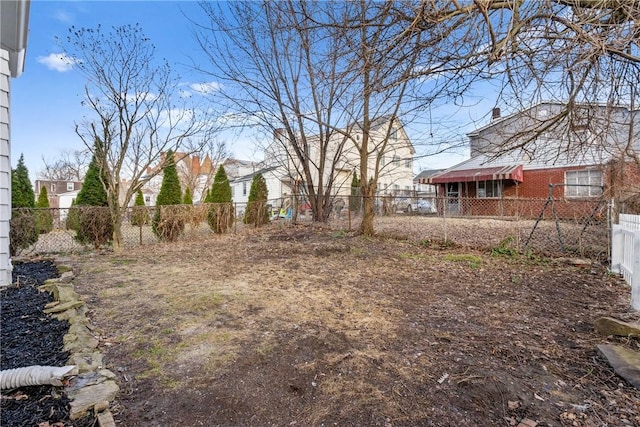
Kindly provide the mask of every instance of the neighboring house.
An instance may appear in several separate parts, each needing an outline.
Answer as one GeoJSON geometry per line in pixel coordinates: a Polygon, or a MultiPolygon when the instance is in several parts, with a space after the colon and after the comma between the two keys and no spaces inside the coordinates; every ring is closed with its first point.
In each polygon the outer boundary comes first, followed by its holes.
{"type": "MultiPolygon", "coordinates": [[[[413,158],[415,150],[399,118],[392,123],[388,117],[383,117],[372,122],[369,134],[372,153],[369,160],[368,176],[373,176],[376,159],[380,155],[380,170],[377,189],[378,195],[389,195],[410,194],[413,190],[413,158]],[[391,125],[388,142],[382,154],[378,152],[391,125]]],[[[334,132],[330,140],[325,170],[312,170],[312,181],[317,184],[321,172],[324,182],[328,182],[331,165],[335,162],[332,188],[331,192],[333,196],[345,197],[351,195],[351,184],[354,170],[360,175],[360,156],[355,144],[361,141],[362,135],[361,127],[357,124],[339,132],[334,132]],[[341,154],[337,155],[338,150],[345,137],[345,133],[349,134],[350,139],[344,144],[341,154]]],[[[282,188],[290,192],[296,187],[302,191],[305,187],[303,174],[297,160],[287,153],[287,143],[283,130],[276,130],[274,140],[265,153],[265,165],[278,167],[281,171],[279,175],[284,177],[282,188]]],[[[320,164],[320,145],[318,136],[307,137],[308,155],[314,165],[320,164]]],[[[270,198],[281,198],[284,194],[270,194],[270,198]]]]}
{"type": "MultiPolygon", "coordinates": [[[[504,117],[495,114],[491,123],[468,134],[470,140],[471,158],[443,171],[420,179],[420,184],[438,185],[438,195],[447,197],[448,212],[464,214],[495,215],[496,204],[491,205],[491,201],[513,198],[548,198],[552,189],[554,198],[569,201],[600,201],[611,196],[612,186],[608,179],[611,174],[611,166],[623,151],[635,150],[636,156],[640,153],[640,139],[629,130],[632,122],[636,130],[640,130],[640,113],[623,108],[609,108],[599,105],[584,105],[576,106],[570,121],[562,119],[561,113],[563,105],[555,103],[540,103],[526,110],[504,117]],[[461,199],[477,199],[485,203],[470,203],[460,204],[461,199]],[[549,121],[556,116],[561,119],[549,121]]],[[[637,168],[627,164],[624,168],[629,182],[640,183],[640,176],[637,168]]]]}
{"type": "Polygon", "coordinates": [[[442,172],[442,169],[436,169],[432,170],[425,170],[420,172],[413,180],[414,184],[415,191],[417,196],[422,197],[437,197],[438,195],[437,191],[438,187],[437,185],[425,183],[426,179],[438,173],[442,172]]]}
{"type": "Polygon", "coordinates": [[[10,128],[10,78],[18,78],[24,70],[28,31],[30,0],[1,0],[0,5],[0,286],[10,285],[11,281],[11,265],[9,249],[9,223],[11,216],[11,187],[10,128]]]}
{"type": "MultiPolygon", "coordinates": [[[[191,190],[194,203],[198,203],[204,201],[207,189],[212,186],[217,166],[212,161],[208,154],[202,159],[196,155],[190,155],[186,153],[176,152],[174,156],[176,163],[176,167],[180,181],[183,193],[188,186],[191,190]]],[[[257,164],[253,162],[229,158],[221,162],[230,182],[235,178],[253,173],[257,168],[257,164]]],[[[160,164],[154,167],[150,167],[146,170],[148,174],[158,172],[142,189],[146,206],[155,206],[156,200],[159,193],[163,177],[160,164]]],[[[164,160],[164,152],[161,157],[161,164],[164,160]]]]}
{"type": "Polygon", "coordinates": [[[53,208],[63,208],[60,202],[59,195],[70,192],[78,192],[82,187],[83,182],[77,181],[49,180],[35,180],[35,187],[34,191],[37,198],[40,193],[42,188],[46,186],[50,207],[53,208]]]}
{"type": "Polygon", "coordinates": [[[67,217],[70,208],[73,202],[77,197],[81,189],[77,189],[72,191],[57,194],[55,197],[57,206],[55,207],[59,208],[57,215],[54,211],[54,218],[59,218],[60,221],[65,221],[67,217]]]}
{"type": "Polygon", "coordinates": [[[274,207],[280,208],[285,204],[290,203],[289,197],[292,193],[292,188],[286,184],[288,178],[282,175],[282,170],[277,167],[273,166],[264,168],[240,177],[230,179],[233,201],[238,211],[245,211],[253,178],[259,173],[264,177],[267,186],[268,196],[268,202],[274,207]]]}

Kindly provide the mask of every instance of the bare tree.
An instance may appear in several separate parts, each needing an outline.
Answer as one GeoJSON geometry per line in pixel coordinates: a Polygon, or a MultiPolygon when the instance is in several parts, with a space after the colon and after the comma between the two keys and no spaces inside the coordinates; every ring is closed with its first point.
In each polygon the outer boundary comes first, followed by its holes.
{"type": "Polygon", "coordinates": [[[42,157],[44,167],[38,173],[38,177],[43,180],[60,181],[82,181],[91,158],[91,153],[86,149],[81,150],[65,150],[61,152],[59,158],[53,161],[49,161],[42,157]]]}
{"type": "MultiPolygon", "coordinates": [[[[473,27],[481,44],[473,45],[471,68],[480,71],[488,77],[502,80],[501,101],[513,109],[526,109],[537,102],[546,101],[557,102],[565,106],[539,122],[530,133],[529,138],[519,138],[517,143],[511,141],[503,147],[505,151],[520,149],[538,136],[553,129],[574,128],[584,121],[585,104],[607,105],[614,111],[621,107],[633,110],[640,65],[640,26],[640,2],[616,0],[562,0],[516,1],[493,0],[481,2],[441,2],[422,0],[396,12],[408,24],[403,36],[410,38],[419,33],[430,33],[437,27],[453,29],[443,32],[450,43],[459,44],[460,37],[473,27]]],[[[589,141],[571,137],[571,132],[567,132],[565,153],[584,150],[589,141]]],[[[619,153],[628,152],[629,137],[625,142],[617,145],[619,153]]],[[[624,124],[612,120],[611,124],[615,129],[624,124]]],[[[594,122],[605,133],[609,127],[594,122]]]]}
{"type": "Polygon", "coordinates": [[[346,92],[344,64],[338,55],[343,38],[328,33],[321,27],[305,18],[308,14],[324,13],[328,5],[320,3],[276,2],[201,3],[210,22],[201,26],[196,38],[204,51],[210,56],[211,67],[200,69],[222,82],[225,88],[223,92],[230,114],[229,123],[260,127],[272,142],[266,149],[268,163],[278,162],[288,174],[284,179],[290,183],[292,193],[301,191],[307,195],[315,221],[325,221],[330,212],[335,173],[347,136],[336,136],[335,128],[345,124],[345,114],[340,105],[346,92]]]}
{"type": "MultiPolygon", "coordinates": [[[[203,8],[210,19],[206,26],[202,24],[197,36],[201,47],[210,55],[211,67],[204,70],[223,83],[230,111],[250,124],[259,126],[268,134],[273,134],[273,142],[267,149],[267,160],[279,160],[289,175],[292,191],[303,190],[308,197],[315,221],[326,221],[333,201],[332,190],[346,180],[338,172],[359,167],[365,206],[361,232],[373,234],[373,205],[380,173],[388,173],[395,163],[383,161],[391,154],[389,142],[402,122],[407,124],[443,94],[459,93],[461,89],[449,90],[445,81],[426,81],[424,69],[417,79],[418,58],[425,64],[435,57],[413,47],[424,40],[420,33],[410,38],[402,37],[406,24],[395,15],[395,6],[371,1],[351,2],[238,2],[213,5],[205,2],[203,8]],[[358,156],[358,165],[345,165],[346,154],[355,150],[358,156]]],[[[430,68],[433,75],[444,70],[443,59],[430,68]]]]}
{"type": "Polygon", "coordinates": [[[162,169],[157,167],[154,172],[148,175],[147,168],[160,162],[161,154],[169,150],[196,151],[199,147],[186,146],[190,139],[197,136],[209,125],[197,108],[185,104],[186,100],[173,95],[178,85],[167,61],[157,61],[154,47],[138,25],[132,26],[113,27],[112,32],[104,33],[100,27],[96,29],[83,29],[70,28],[64,51],[73,59],[73,66],[88,77],[83,104],[94,114],[76,126],[76,132],[95,157],[104,174],[105,180],[104,184],[114,226],[113,247],[116,252],[122,249],[122,223],[125,210],[138,190],[162,169]]]}

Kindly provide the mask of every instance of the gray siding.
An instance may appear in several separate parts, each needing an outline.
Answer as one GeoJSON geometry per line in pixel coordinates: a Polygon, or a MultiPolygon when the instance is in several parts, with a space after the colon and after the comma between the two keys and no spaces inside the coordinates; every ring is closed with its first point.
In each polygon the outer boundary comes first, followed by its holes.
{"type": "Polygon", "coordinates": [[[10,77],[9,60],[9,54],[4,50],[0,49],[0,286],[11,284],[11,266],[9,250],[9,223],[11,216],[11,170],[10,151],[9,102],[10,77]]]}

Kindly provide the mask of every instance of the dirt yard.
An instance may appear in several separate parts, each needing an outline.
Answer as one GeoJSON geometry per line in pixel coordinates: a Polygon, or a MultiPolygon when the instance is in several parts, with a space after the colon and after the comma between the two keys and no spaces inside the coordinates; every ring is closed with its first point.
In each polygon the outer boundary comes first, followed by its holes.
{"type": "Polygon", "coordinates": [[[442,247],[433,241],[406,239],[414,233],[404,228],[397,239],[387,230],[383,237],[366,238],[342,232],[303,226],[244,232],[237,235],[215,236],[205,241],[143,246],[123,256],[108,254],[71,257],[76,273],[76,289],[85,299],[110,370],[117,373],[122,392],[114,406],[116,420],[122,426],[500,426],[515,426],[528,419],[540,426],[640,426],[640,392],[624,382],[596,355],[595,344],[613,342],[639,350],[639,340],[596,336],[592,324],[597,317],[608,314],[626,320],[638,320],[638,315],[627,312],[631,293],[618,278],[610,277],[603,266],[575,267],[563,261],[495,254],[463,247],[442,247]]]}

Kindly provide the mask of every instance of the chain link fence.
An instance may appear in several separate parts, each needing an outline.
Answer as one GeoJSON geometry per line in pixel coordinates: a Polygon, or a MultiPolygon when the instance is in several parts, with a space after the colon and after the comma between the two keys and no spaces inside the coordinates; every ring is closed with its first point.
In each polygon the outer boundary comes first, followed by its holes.
{"type": "MultiPolygon", "coordinates": [[[[438,246],[459,246],[490,250],[535,254],[545,256],[578,255],[607,261],[609,252],[610,211],[608,202],[601,200],[531,199],[486,199],[396,196],[383,196],[372,199],[375,232],[384,237],[411,240],[423,245],[438,246]]],[[[293,227],[314,222],[312,205],[307,198],[291,196],[256,206],[238,203],[163,206],[159,210],[154,207],[133,207],[126,209],[121,227],[122,245],[127,248],[164,242],[207,239],[220,233],[237,234],[248,228],[254,229],[264,224],[268,227],[293,227]]],[[[103,234],[110,217],[109,208],[73,207],[68,209],[14,209],[11,224],[12,253],[20,255],[80,252],[107,246],[97,238],[103,234]]],[[[359,196],[334,197],[325,204],[326,224],[336,231],[357,232],[361,225],[364,200],[359,196]]]]}

